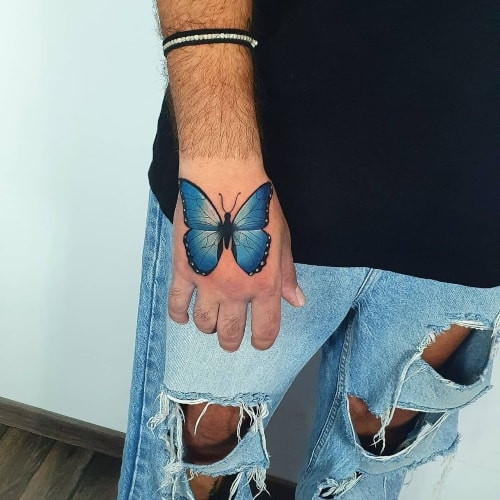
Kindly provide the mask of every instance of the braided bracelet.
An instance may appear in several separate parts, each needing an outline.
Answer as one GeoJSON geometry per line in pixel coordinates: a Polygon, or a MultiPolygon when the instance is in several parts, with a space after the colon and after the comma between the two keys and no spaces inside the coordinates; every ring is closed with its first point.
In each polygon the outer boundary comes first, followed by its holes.
{"type": "Polygon", "coordinates": [[[223,28],[221,29],[201,29],[177,32],[167,37],[163,40],[163,51],[166,56],[169,52],[175,48],[191,45],[218,43],[233,43],[243,45],[253,49],[257,46],[258,42],[246,31],[238,29],[229,29],[223,28]]]}

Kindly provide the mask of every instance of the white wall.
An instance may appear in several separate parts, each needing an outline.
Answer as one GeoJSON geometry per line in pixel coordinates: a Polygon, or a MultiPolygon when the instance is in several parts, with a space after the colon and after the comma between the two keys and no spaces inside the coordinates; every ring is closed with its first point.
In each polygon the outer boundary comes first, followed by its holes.
{"type": "Polygon", "coordinates": [[[152,1],[134,2],[90,0],[70,3],[64,0],[25,0],[21,2],[0,2],[0,13],[0,396],[12,399],[124,431],[125,426],[140,272],[140,265],[148,189],[146,173],[151,157],[151,149],[163,91],[161,44],[155,30],[152,1]]]}
{"type": "MultiPolygon", "coordinates": [[[[125,430],[140,272],[140,262],[148,188],[146,176],[164,84],[160,43],[155,31],[152,0],[137,2],[90,0],[78,3],[61,0],[25,0],[21,2],[1,2],[0,11],[0,396],[119,430],[125,430]]],[[[465,437],[444,490],[443,500],[457,500],[475,497],[485,500],[498,498],[495,479],[500,472],[500,443],[498,392],[492,392],[464,413],[461,426],[465,437]]],[[[312,419],[316,365],[310,364],[298,380],[270,427],[270,444],[274,474],[294,480],[301,463],[307,435],[312,419]]],[[[442,468],[435,464],[418,471],[402,497],[406,500],[428,500],[442,468]]],[[[493,380],[500,380],[498,369],[493,380]]]]}

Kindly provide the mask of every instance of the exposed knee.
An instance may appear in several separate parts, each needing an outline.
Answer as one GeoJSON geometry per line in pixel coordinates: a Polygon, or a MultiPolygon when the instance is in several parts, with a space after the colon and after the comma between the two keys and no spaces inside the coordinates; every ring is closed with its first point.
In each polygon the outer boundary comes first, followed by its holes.
{"type": "MultiPolygon", "coordinates": [[[[349,394],[349,410],[352,423],[354,429],[359,436],[374,436],[381,429],[381,419],[370,412],[366,403],[362,400],[349,394]]],[[[393,416],[386,429],[395,429],[404,425],[413,419],[418,412],[411,410],[401,409],[397,408],[393,416]]]]}
{"type": "Polygon", "coordinates": [[[349,395],[349,408],[352,424],[362,447],[373,454],[380,455],[390,455],[395,453],[400,444],[405,441],[406,437],[414,425],[419,412],[411,410],[396,408],[390,423],[384,428],[384,441],[375,441],[374,439],[381,429],[381,419],[372,414],[364,401],[356,397],[349,395]]]}
{"type": "MultiPolygon", "coordinates": [[[[458,325],[451,325],[449,329],[438,336],[435,342],[428,346],[422,353],[422,359],[435,369],[439,370],[462,343],[472,330],[458,325]]],[[[373,444],[373,437],[381,430],[381,419],[370,412],[368,406],[363,400],[348,394],[350,416],[353,427],[359,438],[363,447],[371,451],[376,451],[377,446],[373,444]]],[[[391,453],[404,440],[419,412],[406,409],[396,408],[391,420],[385,429],[386,443],[385,453],[391,453]]]]}
{"type": "MultiPolygon", "coordinates": [[[[234,449],[238,442],[238,426],[240,419],[240,411],[239,407],[212,405],[202,404],[182,405],[185,417],[185,423],[183,431],[183,436],[188,460],[192,463],[201,464],[209,464],[222,459],[234,449]]],[[[241,436],[246,429],[244,427],[245,419],[241,427],[241,436]]]]}

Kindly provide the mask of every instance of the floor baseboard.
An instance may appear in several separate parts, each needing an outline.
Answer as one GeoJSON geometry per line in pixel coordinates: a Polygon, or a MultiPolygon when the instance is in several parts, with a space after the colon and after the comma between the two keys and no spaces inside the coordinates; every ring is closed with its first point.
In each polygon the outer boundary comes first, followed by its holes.
{"type": "Polygon", "coordinates": [[[114,430],[62,415],[8,399],[0,397],[0,423],[72,445],[85,448],[117,458],[122,456],[125,434],[114,430]]]}

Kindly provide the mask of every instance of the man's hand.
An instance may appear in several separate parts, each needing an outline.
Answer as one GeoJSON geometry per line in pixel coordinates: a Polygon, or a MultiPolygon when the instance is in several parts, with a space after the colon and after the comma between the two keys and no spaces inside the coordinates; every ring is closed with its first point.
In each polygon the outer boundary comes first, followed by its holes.
{"type": "MultiPolygon", "coordinates": [[[[298,287],[290,246],[290,234],[275,192],[271,198],[269,208],[269,221],[265,228],[271,239],[268,255],[262,270],[250,276],[238,266],[231,250],[234,240],[230,241],[228,249],[224,249],[214,270],[206,276],[196,273],[188,262],[186,247],[183,241],[184,236],[189,229],[184,222],[182,202],[178,200],[174,218],[173,255],[173,275],[168,302],[169,315],[176,322],[185,324],[188,320],[187,309],[195,287],[197,291],[193,312],[193,319],[198,329],[207,334],[217,332],[220,346],[227,351],[236,351],[241,344],[247,316],[247,306],[251,302],[251,315],[252,345],[258,349],[267,349],[274,343],[279,331],[281,315],[280,308],[281,296],[293,306],[302,306],[306,300],[298,287]]],[[[269,181],[262,166],[255,162],[248,162],[242,166],[241,160],[223,160],[201,169],[198,161],[195,166],[181,168],[181,176],[200,187],[213,203],[222,222],[225,213],[230,211],[231,222],[239,209],[258,187],[269,181]],[[245,172],[244,181],[241,172],[245,172]]]]}
{"type": "MultiPolygon", "coordinates": [[[[275,192],[270,201],[268,222],[264,230],[271,238],[268,255],[264,255],[258,272],[250,276],[236,262],[230,247],[235,244],[230,223],[241,206],[256,189],[269,180],[264,170],[254,98],[252,57],[249,48],[228,43],[179,47],[167,55],[169,83],[179,147],[179,176],[198,186],[210,199],[218,214],[214,216],[215,224],[225,219],[223,248],[216,266],[205,276],[195,272],[188,262],[187,251],[194,233],[189,233],[187,249],[182,239],[189,229],[184,222],[183,207],[179,199],[174,216],[173,280],[169,294],[168,309],[172,319],[180,323],[188,322],[187,310],[195,287],[197,291],[193,315],[194,322],[202,332],[211,333],[217,331],[221,347],[229,351],[236,351],[241,343],[246,321],[247,305],[251,303],[252,345],[258,349],[267,349],[272,345],[279,331],[281,315],[280,310],[281,296],[294,306],[303,305],[305,299],[297,284],[291,252],[289,231],[275,192]]],[[[162,36],[195,28],[234,28],[247,30],[251,28],[252,0],[157,0],[162,36]]],[[[217,256],[216,252],[209,255],[212,268],[217,256]]],[[[203,245],[210,247],[211,241],[204,241],[203,245]]]]}

